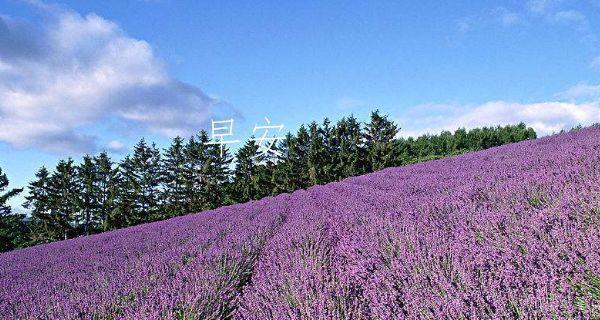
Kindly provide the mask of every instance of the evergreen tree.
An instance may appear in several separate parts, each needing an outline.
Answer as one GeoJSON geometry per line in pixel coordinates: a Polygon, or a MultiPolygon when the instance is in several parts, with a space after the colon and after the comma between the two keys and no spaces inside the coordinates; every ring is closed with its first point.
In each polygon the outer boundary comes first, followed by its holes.
{"type": "Polygon", "coordinates": [[[80,192],[77,181],[77,172],[73,160],[70,158],[66,160],[60,160],[50,178],[48,188],[48,200],[50,211],[50,217],[53,222],[52,224],[57,228],[54,237],[58,236],[61,239],[67,239],[72,236],[76,235],[76,219],[80,205],[80,200],[79,196],[80,192]]]}
{"type": "Polygon", "coordinates": [[[115,187],[118,191],[113,201],[111,210],[109,211],[104,224],[104,230],[111,230],[118,229],[137,224],[139,220],[135,210],[135,197],[138,192],[130,186],[133,184],[125,178],[119,166],[119,177],[122,177],[114,182],[115,187]]]}
{"type": "Polygon", "coordinates": [[[368,165],[366,157],[367,155],[363,139],[360,122],[353,116],[347,118],[343,118],[337,123],[333,134],[337,143],[337,153],[337,159],[334,159],[337,174],[336,181],[344,178],[364,174],[367,170],[368,165]]]}
{"type": "Polygon", "coordinates": [[[308,181],[308,186],[327,183],[326,170],[327,159],[326,138],[324,137],[322,128],[314,121],[309,126],[308,132],[309,132],[308,140],[307,157],[308,181]]]}
{"type": "Polygon", "coordinates": [[[28,236],[24,221],[24,214],[14,214],[11,208],[7,203],[7,201],[24,190],[15,188],[8,190],[9,181],[6,175],[0,167],[0,252],[11,250],[15,248],[22,247],[27,241],[28,236]]]}
{"type": "Polygon", "coordinates": [[[308,153],[310,141],[310,136],[308,131],[304,125],[301,125],[296,135],[295,140],[293,146],[290,151],[292,155],[291,160],[291,164],[294,168],[293,171],[297,173],[297,177],[296,186],[292,191],[299,189],[306,189],[310,185],[308,167],[308,153]]]}
{"type": "Polygon", "coordinates": [[[57,239],[58,227],[52,218],[50,212],[49,190],[50,178],[50,173],[44,166],[35,173],[35,180],[29,183],[28,188],[28,196],[25,197],[27,201],[22,205],[26,208],[31,210],[31,216],[29,224],[31,231],[31,238],[32,244],[42,243],[57,239]]]}
{"type": "Polygon", "coordinates": [[[203,130],[195,137],[191,137],[188,141],[184,148],[185,160],[185,167],[184,171],[185,177],[184,188],[184,192],[186,200],[185,205],[185,212],[197,212],[209,208],[203,191],[207,183],[206,172],[208,169],[208,153],[207,144],[209,140],[207,132],[203,130]]]}
{"type": "Polygon", "coordinates": [[[253,180],[256,181],[256,186],[257,186],[255,195],[253,199],[260,199],[274,194],[275,187],[273,183],[273,176],[277,160],[274,157],[270,156],[267,160],[261,162],[256,168],[255,173],[253,176],[253,180]]]}
{"type": "Polygon", "coordinates": [[[274,168],[272,179],[273,189],[273,195],[275,195],[283,192],[287,192],[291,188],[287,182],[291,180],[288,175],[292,175],[290,163],[291,158],[290,153],[290,147],[293,143],[294,138],[292,134],[288,132],[285,137],[285,138],[280,141],[277,147],[278,152],[280,153],[277,158],[277,163],[274,168]]]}
{"type": "Polygon", "coordinates": [[[142,192],[142,174],[136,164],[132,156],[128,154],[119,164],[119,174],[122,178],[118,183],[118,187],[120,191],[119,197],[117,201],[116,206],[111,212],[109,216],[109,225],[120,228],[143,222],[141,218],[141,213],[136,210],[137,209],[138,198],[142,192]]]}
{"type": "Polygon", "coordinates": [[[259,197],[261,185],[259,184],[258,175],[259,166],[257,163],[257,158],[261,155],[258,153],[259,145],[251,138],[244,146],[237,151],[236,156],[236,163],[234,172],[232,194],[233,197],[236,202],[245,202],[259,197]]]}
{"type": "Polygon", "coordinates": [[[371,113],[371,119],[366,128],[364,136],[366,144],[370,166],[370,171],[374,171],[391,166],[395,165],[396,157],[396,150],[394,146],[394,139],[400,129],[386,116],[381,116],[378,110],[377,110],[371,113]]]}
{"type": "Polygon", "coordinates": [[[338,168],[337,164],[340,162],[340,148],[339,141],[335,134],[335,127],[332,127],[329,119],[325,117],[320,129],[323,142],[323,156],[322,167],[323,165],[322,173],[324,182],[331,182],[339,179],[338,168]]]}
{"type": "Polygon", "coordinates": [[[309,182],[307,169],[307,157],[309,140],[309,136],[305,127],[301,126],[296,137],[289,133],[286,136],[281,142],[278,148],[281,154],[278,158],[278,163],[274,171],[273,179],[276,193],[287,192],[292,192],[299,189],[304,189],[308,187],[309,182]]]}
{"type": "Polygon", "coordinates": [[[96,174],[96,185],[97,195],[96,199],[98,203],[98,211],[97,213],[99,226],[104,231],[116,228],[116,225],[125,225],[118,222],[118,216],[113,216],[117,208],[119,197],[119,190],[120,180],[118,168],[113,167],[114,164],[106,152],[102,152],[99,156],[94,157],[94,163],[96,174]]]}
{"type": "MultiPolygon", "coordinates": [[[[414,138],[395,138],[399,128],[387,117],[375,111],[366,127],[362,128],[358,120],[352,116],[340,120],[332,128],[327,118],[321,125],[311,122],[307,128],[303,124],[295,135],[288,133],[275,149],[279,155],[261,154],[259,144],[251,139],[237,153],[234,171],[232,173],[232,157],[226,148],[221,153],[221,145],[211,143],[205,130],[185,142],[183,138],[175,138],[162,159],[160,151],[153,145],[148,145],[143,139],[135,146],[133,154],[125,157],[119,166],[115,166],[105,152],[94,158],[85,155],[81,164],[75,168],[71,159],[60,161],[52,175],[43,167],[36,174],[36,179],[28,185],[29,193],[23,206],[31,210],[31,219],[25,223],[22,215],[13,215],[4,203],[18,191],[12,189],[0,197],[0,238],[3,250],[31,244],[63,239],[80,234],[88,234],[101,230],[109,230],[190,212],[196,212],[228,204],[256,199],[283,192],[291,192],[317,184],[323,184],[391,166],[418,162],[519,141],[536,138],[535,131],[524,124],[478,128],[467,131],[463,127],[452,133],[445,131],[435,135],[427,134],[414,138]]],[[[0,169],[0,195],[9,183],[0,169]]]]}
{"type": "Polygon", "coordinates": [[[162,213],[165,217],[169,217],[186,213],[187,206],[186,203],[187,199],[186,188],[186,158],[184,140],[179,137],[173,139],[170,147],[165,152],[162,167],[162,179],[164,186],[162,198],[163,198],[164,208],[162,213]]]}
{"type": "Polygon", "coordinates": [[[126,156],[121,165],[123,180],[122,185],[123,193],[118,210],[119,215],[129,224],[136,224],[150,221],[159,218],[159,192],[161,176],[160,159],[160,151],[156,148],[154,144],[148,145],[143,138],[134,147],[134,151],[132,156],[126,156]]]}
{"type": "Polygon", "coordinates": [[[76,217],[76,221],[81,230],[79,233],[89,235],[100,227],[100,210],[101,204],[98,197],[100,197],[98,181],[98,171],[93,159],[89,155],[85,155],[82,162],[77,169],[79,188],[80,191],[79,198],[80,209],[76,217]]]}
{"type": "Polygon", "coordinates": [[[244,202],[259,199],[273,194],[273,189],[272,178],[276,160],[272,152],[264,153],[259,152],[260,147],[258,143],[251,137],[242,148],[240,148],[236,154],[236,162],[233,177],[232,187],[230,192],[233,198],[237,202],[244,202]]]}
{"type": "Polygon", "coordinates": [[[206,144],[207,159],[203,166],[203,177],[205,178],[205,182],[200,192],[207,206],[207,209],[215,208],[226,204],[230,204],[234,202],[232,198],[228,195],[230,188],[230,166],[233,160],[233,159],[229,152],[228,148],[224,147],[222,150],[220,145],[216,144],[206,144]]]}

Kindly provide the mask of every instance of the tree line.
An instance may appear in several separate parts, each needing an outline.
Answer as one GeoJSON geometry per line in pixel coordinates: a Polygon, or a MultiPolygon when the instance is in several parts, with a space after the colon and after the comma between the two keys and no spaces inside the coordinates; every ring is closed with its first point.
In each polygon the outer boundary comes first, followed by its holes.
{"type": "Polygon", "coordinates": [[[399,127],[387,116],[375,110],[367,123],[362,123],[353,116],[345,117],[333,124],[327,119],[301,126],[295,134],[288,133],[273,148],[274,152],[263,153],[257,140],[250,139],[234,154],[217,144],[212,144],[207,132],[203,131],[187,139],[175,137],[167,149],[162,150],[142,139],[135,145],[131,153],[116,164],[105,151],[95,156],[85,155],[78,164],[71,158],[60,160],[52,172],[44,167],[39,169],[27,187],[28,192],[24,206],[31,214],[13,213],[6,201],[24,190],[8,188],[8,180],[0,169],[0,251],[71,238],[168,218],[301,189],[379,170],[387,167],[403,165],[535,138],[536,132],[523,124],[443,132],[436,135],[423,135],[416,138],[398,138],[399,127]]]}

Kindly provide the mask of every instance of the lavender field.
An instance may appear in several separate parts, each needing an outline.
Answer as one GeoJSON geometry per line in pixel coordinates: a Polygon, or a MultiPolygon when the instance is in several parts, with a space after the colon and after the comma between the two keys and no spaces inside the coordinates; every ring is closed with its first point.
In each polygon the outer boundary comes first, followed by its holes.
{"type": "Polygon", "coordinates": [[[386,169],[372,174],[265,199],[115,231],[0,254],[0,319],[7,319],[315,319],[351,319],[454,318],[477,319],[518,318],[598,318],[600,314],[600,126],[405,167],[386,169]]]}

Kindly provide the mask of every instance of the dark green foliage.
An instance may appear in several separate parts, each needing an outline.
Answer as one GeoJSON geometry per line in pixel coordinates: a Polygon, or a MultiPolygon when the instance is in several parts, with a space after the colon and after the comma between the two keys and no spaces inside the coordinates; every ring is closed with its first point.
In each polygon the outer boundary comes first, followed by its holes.
{"type": "Polygon", "coordinates": [[[186,157],[184,141],[181,137],[174,138],[170,147],[164,152],[164,156],[162,164],[162,180],[164,188],[162,190],[161,198],[164,204],[162,214],[165,218],[185,213],[186,207],[186,157]]]}
{"type": "Polygon", "coordinates": [[[341,119],[334,128],[331,140],[333,140],[332,146],[332,150],[336,157],[333,162],[335,176],[329,181],[336,181],[347,177],[360,175],[368,172],[368,168],[371,167],[368,161],[366,146],[362,139],[362,129],[359,121],[355,117],[351,116],[350,117],[341,119]]]}
{"type": "Polygon", "coordinates": [[[51,229],[50,240],[66,239],[77,234],[76,214],[78,214],[81,200],[80,195],[80,190],[77,179],[77,170],[73,161],[70,157],[69,159],[59,161],[53,174],[51,175],[48,186],[48,195],[49,213],[51,220],[51,229]]]}
{"type": "Polygon", "coordinates": [[[321,184],[328,182],[326,172],[326,164],[329,162],[327,158],[326,138],[321,127],[317,123],[313,121],[309,126],[308,130],[309,134],[308,141],[307,159],[308,179],[309,186],[321,184]]]}
{"type": "Polygon", "coordinates": [[[399,130],[396,124],[395,124],[385,116],[380,115],[378,110],[371,113],[371,120],[367,125],[364,133],[365,145],[366,145],[370,171],[375,171],[392,166],[397,165],[397,149],[395,146],[394,140],[399,130]]]}
{"type": "Polygon", "coordinates": [[[285,137],[280,143],[279,150],[281,154],[278,158],[278,164],[275,166],[273,175],[274,189],[274,194],[285,192],[292,192],[296,190],[306,188],[308,184],[307,157],[308,145],[308,134],[304,126],[300,126],[297,137],[289,133],[285,137]]]}
{"type": "Polygon", "coordinates": [[[435,135],[423,135],[416,138],[398,138],[399,127],[385,115],[377,111],[371,113],[370,121],[363,125],[353,116],[345,117],[333,124],[327,118],[321,123],[313,122],[306,126],[302,125],[295,134],[289,133],[266,154],[259,139],[252,139],[236,151],[235,162],[229,150],[211,142],[205,130],[186,140],[179,137],[173,139],[171,145],[161,153],[154,145],[149,145],[143,139],[135,145],[133,153],[127,156],[116,166],[105,152],[95,157],[85,156],[76,167],[71,160],[61,161],[52,174],[43,167],[36,173],[36,179],[29,184],[25,207],[31,210],[31,216],[25,224],[22,215],[11,215],[3,220],[2,231],[10,248],[110,230],[193,212],[197,212],[229,204],[248,201],[340,180],[389,167],[436,159],[475,150],[536,138],[535,132],[523,124],[466,130],[462,127],[454,132],[445,131],[435,135]],[[9,221],[11,228],[4,227],[9,221]]]}
{"type": "Polygon", "coordinates": [[[206,161],[203,165],[203,173],[205,180],[203,189],[199,190],[206,205],[206,209],[211,209],[223,205],[235,203],[227,191],[230,187],[230,166],[233,160],[233,159],[227,148],[221,149],[221,146],[214,144],[208,144],[206,152],[207,156],[206,161]]]}
{"type": "Polygon", "coordinates": [[[76,213],[76,222],[80,229],[78,233],[88,235],[100,226],[99,216],[99,212],[101,204],[98,198],[99,194],[99,186],[98,184],[99,178],[96,166],[92,158],[88,154],[82,158],[84,159],[77,169],[77,174],[80,192],[79,197],[80,210],[76,213]]]}
{"type": "Polygon", "coordinates": [[[184,212],[197,212],[209,208],[203,192],[200,190],[204,190],[207,182],[206,176],[208,168],[205,164],[207,163],[208,159],[208,148],[207,150],[209,140],[208,135],[205,131],[201,131],[196,137],[191,137],[185,147],[184,152],[186,161],[184,168],[185,180],[184,189],[185,199],[186,199],[184,212]]]}
{"type": "Polygon", "coordinates": [[[127,215],[129,224],[136,224],[151,221],[160,218],[159,205],[159,196],[160,192],[159,190],[161,179],[160,151],[156,148],[154,144],[148,145],[143,138],[134,147],[134,151],[132,156],[127,155],[120,165],[123,178],[122,185],[122,194],[120,206],[120,210],[127,215]]]}
{"type": "Polygon", "coordinates": [[[98,218],[99,228],[104,231],[114,228],[119,223],[115,223],[118,217],[117,207],[118,207],[120,179],[119,170],[115,168],[114,164],[106,152],[102,152],[100,155],[94,158],[94,162],[96,173],[97,202],[98,207],[97,218],[98,218]]]}
{"type": "Polygon", "coordinates": [[[26,208],[31,210],[30,227],[32,231],[31,234],[31,239],[32,243],[41,243],[49,241],[53,238],[54,229],[54,222],[50,214],[49,189],[48,191],[50,179],[48,170],[44,167],[41,167],[35,175],[36,179],[28,184],[29,195],[25,197],[27,201],[22,205],[26,208]]]}
{"type": "Polygon", "coordinates": [[[22,189],[13,189],[7,190],[8,184],[9,186],[9,181],[5,173],[4,174],[0,167],[0,218],[11,214],[11,208],[7,204],[8,199],[13,197],[22,192],[22,189]]]}
{"type": "Polygon", "coordinates": [[[28,233],[24,221],[23,222],[24,215],[12,213],[11,207],[7,205],[7,201],[11,198],[22,192],[22,189],[8,189],[9,181],[6,175],[0,167],[0,252],[11,250],[23,246],[27,241],[28,233]]]}
{"type": "Polygon", "coordinates": [[[258,170],[261,166],[256,162],[260,161],[260,153],[258,152],[259,146],[254,140],[250,140],[241,148],[240,148],[236,154],[236,163],[233,180],[233,189],[231,190],[233,197],[236,202],[244,202],[259,198],[261,193],[261,185],[259,179],[258,170]]]}
{"type": "Polygon", "coordinates": [[[521,123],[517,125],[478,128],[467,131],[463,128],[457,129],[453,134],[447,130],[437,135],[422,135],[415,139],[411,137],[406,139],[401,137],[395,141],[397,152],[397,164],[407,164],[436,159],[447,156],[459,154],[471,151],[480,150],[502,145],[536,138],[535,131],[521,123]]]}

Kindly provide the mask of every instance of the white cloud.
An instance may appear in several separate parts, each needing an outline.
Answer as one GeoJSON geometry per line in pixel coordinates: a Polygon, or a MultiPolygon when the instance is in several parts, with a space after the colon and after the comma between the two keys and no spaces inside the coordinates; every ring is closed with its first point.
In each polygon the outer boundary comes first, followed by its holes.
{"type": "Polygon", "coordinates": [[[92,13],[84,16],[74,12],[43,6],[47,21],[41,25],[37,25],[5,16],[0,16],[0,140],[18,147],[36,147],[46,151],[65,152],[95,151],[99,138],[91,134],[89,128],[106,120],[115,120],[125,126],[134,127],[170,136],[191,134],[204,126],[213,112],[228,112],[218,108],[218,101],[208,96],[196,87],[173,78],[147,42],[129,37],[114,23],[92,13]]]}
{"type": "Polygon", "coordinates": [[[412,108],[406,117],[397,120],[402,128],[400,136],[416,136],[427,133],[438,133],[444,130],[452,131],[462,127],[469,129],[479,127],[512,124],[523,122],[534,129],[540,135],[546,135],[581,124],[586,125],[600,122],[600,101],[581,103],[580,104],[563,102],[546,102],[526,104],[502,101],[493,101],[478,105],[425,105],[412,108]],[[433,112],[436,116],[428,116],[433,112]]]}
{"type": "Polygon", "coordinates": [[[594,98],[600,98],[600,85],[593,85],[581,83],[567,89],[567,90],[558,94],[559,97],[563,97],[569,99],[579,99],[583,98],[587,99],[594,98]]]}
{"type": "Polygon", "coordinates": [[[120,141],[116,140],[111,140],[106,146],[106,148],[107,150],[112,152],[119,153],[123,152],[126,148],[124,144],[120,141]]]}

